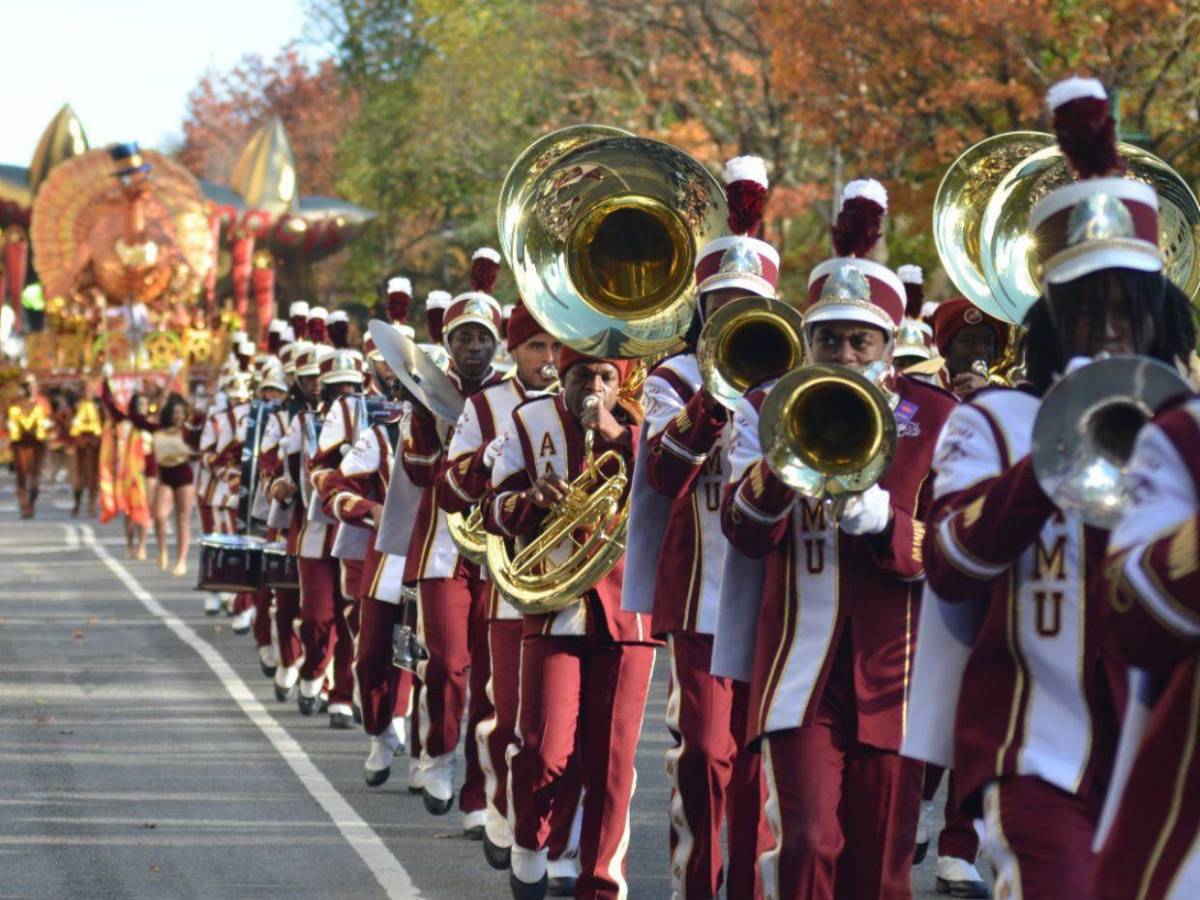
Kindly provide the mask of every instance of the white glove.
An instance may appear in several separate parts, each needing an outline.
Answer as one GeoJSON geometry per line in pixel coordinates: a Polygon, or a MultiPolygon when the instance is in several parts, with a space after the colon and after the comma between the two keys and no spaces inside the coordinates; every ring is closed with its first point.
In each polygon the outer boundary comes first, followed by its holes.
{"type": "Polygon", "coordinates": [[[491,469],[504,444],[504,433],[491,440],[485,450],[483,457],[483,461],[486,468],[491,469]]]}
{"type": "Polygon", "coordinates": [[[850,499],[845,506],[839,524],[840,529],[847,534],[856,535],[879,534],[887,528],[891,516],[890,493],[876,484],[850,499]]]}
{"type": "Polygon", "coordinates": [[[105,362],[102,367],[102,375],[106,380],[112,377],[114,373],[113,365],[109,362],[105,362]]]}

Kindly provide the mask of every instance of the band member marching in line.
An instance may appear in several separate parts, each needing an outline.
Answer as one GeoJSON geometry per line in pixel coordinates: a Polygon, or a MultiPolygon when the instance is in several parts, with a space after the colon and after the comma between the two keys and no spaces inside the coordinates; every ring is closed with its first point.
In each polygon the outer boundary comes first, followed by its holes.
{"type": "MultiPolygon", "coordinates": [[[[547,333],[522,304],[516,306],[508,324],[507,346],[516,367],[513,376],[471,395],[458,422],[447,453],[448,461],[441,474],[439,500],[444,511],[467,515],[488,491],[498,436],[517,406],[556,387],[557,373],[553,366],[561,345],[547,333]]],[[[486,693],[494,710],[480,722],[474,735],[485,780],[487,808],[484,838],[485,855],[493,868],[508,869],[512,835],[507,816],[507,748],[513,741],[516,724],[522,616],[492,590],[488,600],[486,646],[490,672],[486,693]]],[[[567,813],[567,830],[574,814],[567,813]]]]}
{"type": "MultiPolygon", "coordinates": [[[[578,747],[584,793],[577,897],[620,897],[627,891],[624,874],[630,804],[636,780],[634,760],[654,657],[649,617],[619,608],[623,563],[619,560],[609,573],[580,597],[556,612],[524,616],[521,656],[517,741],[509,751],[509,816],[513,829],[510,884],[515,898],[545,896],[550,822],[561,779],[578,747]]],[[[547,512],[562,498],[567,483],[579,476],[585,464],[585,432],[594,430],[596,458],[611,449],[631,472],[639,427],[620,394],[632,367],[629,360],[595,359],[563,347],[557,366],[563,389],[559,395],[535,398],[516,408],[506,426],[492,472],[492,491],[486,499],[484,522],[488,530],[505,537],[534,536],[547,512]]]]}
{"type": "MultiPolygon", "coordinates": [[[[300,515],[297,484],[289,476],[288,440],[294,420],[302,414],[314,415],[319,401],[319,369],[311,360],[316,348],[306,340],[298,340],[281,350],[285,365],[285,375],[290,382],[287,402],[268,418],[260,448],[260,470],[265,492],[271,503],[267,523],[283,535],[290,555],[296,555],[298,543],[293,537],[300,515]]],[[[292,701],[297,693],[304,648],[295,626],[300,616],[300,589],[276,588],[274,592],[274,630],[278,657],[274,680],[275,697],[280,702],[292,701]]]]}
{"type": "MultiPolygon", "coordinates": [[[[355,593],[360,599],[359,629],[354,667],[364,726],[370,745],[363,776],[369,787],[377,787],[388,781],[393,760],[406,744],[404,721],[411,711],[413,674],[393,664],[393,632],[402,619],[401,594],[405,556],[379,549],[388,543],[389,531],[404,526],[398,520],[413,515],[411,504],[420,494],[408,481],[402,466],[396,465],[395,450],[407,437],[411,412],[407,407],[383,420],[364,424],[354,445],[340,461],[337,470],[326,477],[321,487],[328,497],[327,508],[343,527],[364,527],[370,529],[370,538],[355,593]]],[[[394,376],[368,335],[365,346],[374,381],[389,395],[395,394],[394,376]]]]}
{"type": "Polygon", "coordinates": [[[21,396],[9,406],[7,413],[7,424],[13,456],[21,519],[33,518],[39,490],[39,481],[46,446],[52,424],[47,403],[39,394],[36,379],[32,373],[25,373],[21,378],[20,386],[21,396]]]}
{"type": "Polygon", "coordinates": [[[1008,340],[1008,333],[1003,323],[981,311],[966,299],[961,297],[941,302],[932,316],[934,336],[939,352],[945,360],[950,389],[962,400],[988,385],[987,371],[1003,356],[1008,340]]]}
{"type": "Polygon", "coordinates": [[[71,516],[79,516],[83,497],[87,495],[87,516],[94,517],[96,513],[96,505],[99,488],[99,456],[103,421],[95,383],[88,381],[85,386],[85,394],[79,401],[71,421],[68,433],[72,449],[72,461],[71,476],[74,499],[71,516]]]}
{"type": "MultiPolygon", "coordinates": [[[[923,569],[921,541],[929,490],[926,479],[938,431],[955,404],[951,395],[905,376],[884,375],[897,434],[895,454],[879,481],[848,501],[838,519],[823,502],[799,496],[778,477],[764,459],[758,431],[759,411],[773,385],[750,392],[735,411],[730,457],[732,481],[723,501],[722,526],[734,548],[747,557],[767,557],[754,645],[748,738],[760,744],[768,791],[765,813],[775,844],[758,858],[764,896],[779,898],[910,897],[915,828],[921,797],[921,764],[899,756],[923,569]]],[[[904,314],[905,292],[896,274],[865,258],[878,240],[887,197],[878,181],[854,181],[847,186],[833,233],[836,257],[811,272],[804,326],[810,361],[866,371],[875,364],[890,365],[894,333],[904,314]]]]}
{"type": "MultiPolygon", "coordinates": [[[[725,820],[730,847],[728,896],[757,897],[755,864],[761,804],[759,757],[745,749],[748,684],[709,674],[726,545],[720,522],[721,491],[728,474],[726,408],[705,390],[696,353],[697,327],[692,327],[689,350],[667,358],[650,373],[644,388],[646,448],[638,460],[654,493],[642,495],[635,486],[631,515],[637,524],[642,508],[662,506],[665,528],[641,534],[628,553],[622,606],[632,611],[653,613],[653,635],[666,641],[670,670],[666,721],[675,745],[666,754],[669,800],[670,880],[676,898],[714,898],[725,880],[719,833],[725,820]]],[[[780,261],[774,248],[758,238],[767,186],[765,164],[758,157],[738,157],[725,164],[731,236],[717,238],[699,251],[696,272],[699,300],[696,326],[734,299],[750,295],[774,298],[780,261]]]]}
{"type": "MultiPolygon", "coordinates": [[[[404,582],[417,585],[420,605],[419,634],[429,656],[420,666],[421,776],[425,806],[434,815],[445,815],[453,805],[455,754],[465,708],[469,738],[465,745],[466,776],[459,799],[465,833],[481,839],[486,816],[484,780],[474,739],[475,727],[492,712],[486,696],[487,670],[486,629],[489,589],[477,566],[461,556],[450,535],[440,497],[446,489],[438,479],[444,461],[445,437],[439,433],[433,414],[414,401],[410,442],[402,453],[403,465],[411,481],[423,490],[405,566],[404,582]]],[[[451,359],[448,375],[465,398],[501,380],[491,365],[499,335],[500,306],[490,294],[499,270],[499,253],[484,247],[472,255],[471,291],[458,295],[443,313],[443,344],[451,359]]]]}
{"type": "Polygon", "coordinates": [[[1130,506],[1111,534],[1106,571],[1104,626],[1122,661],[1141,670],[1140,677],[1154,708],[1142,726],[1120,739],[1136,741],[1136,753],[1126,781],[1109,787],[1116,794],[1105,801],[1116,810],[1112,829],[1101,847],[1092,881],[1093,895],[1108,900],[1135,898],[1185,898],[1200,895],[1200,774],[1194,749],[1200,718],[1200,542],[1200,401],[1194,397],[1159,415],[1139,433],[1129,469],[1130,506]]]}
{"type": "Polygon", "coordinates": [[[1163,276],[1158,241],[1158,197],[1151,186],[1123,176],[1106,93],[1097,80],[1072,78],[1053,86],[1047,96],[1061,147],[1080,180],[1052,192],[1033,208],[1029,221],[1043,259],[1042,294],[1025,315],[1026,390],[985,390],[955,410],[941,440],[935,464],[935,505],[926,546],[930,587],[945,604],[973,604],[980,618],[961,677],[955,722],[954,770],[958,803],[984,820],[983,848],[997,872],[996,895],[1035,898],[1086,897],[1095,858],[1090,848],[1112,763],[1125,679],[1102,653],[1102,593],[1088,587],[1100,572],[1108,534],[1048,499],[1035,474],[1030,454],[1033,424],[1046,391],[1066,372],[1098,353],[1138,353],[1183,366],[1195,340],[1185,296],[1163,276]]]}

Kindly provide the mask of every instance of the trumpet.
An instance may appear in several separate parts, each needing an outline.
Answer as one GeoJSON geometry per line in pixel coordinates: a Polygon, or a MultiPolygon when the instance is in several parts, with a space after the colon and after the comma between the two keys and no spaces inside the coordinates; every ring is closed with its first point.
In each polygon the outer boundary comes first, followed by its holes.
{"type": "Polygon", "coordinates": [[[777,477],[802,496],[832,501],[835,520],[852,495],[867,490],[885,474],[896,449],[897,429],[889,398],[880,383],[888,368],[882,363],[875,363],[863,374],[842,365],[817,364],[802,366],[784,375],[768,394],[761,408],[758,432],[766,463],[777,477]]]}
{"type": "Polygon", "coordinates": [[[697,360],[705,390],[727,409],[734,409],[751,386],[768,378],[779,376],[799,366],[803,358],[803,319],[800,313],[784,301],[753,296],[734,299],[707,318],[697,343],[697,360]]]}

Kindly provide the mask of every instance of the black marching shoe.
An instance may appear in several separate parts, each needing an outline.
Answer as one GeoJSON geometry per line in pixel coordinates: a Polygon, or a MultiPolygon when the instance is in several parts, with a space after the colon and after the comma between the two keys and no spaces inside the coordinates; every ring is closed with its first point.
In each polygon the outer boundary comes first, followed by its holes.
{"type": "Polygon", "coordinates": [[[485,859],[490,867],[497,870],[506,870],[510,867],[511,849],[507,847],[501,847],[491,842],[485,833],[483,837],[483,847],[485,859]]]}
{"type": "Polygon", "coordinates": [[[340,730],[347,730],[354,729],[356,726],[353,715],[340,712],[335,712],[330,714],[330,720],[329,725],[331,729],[340,730]]]}
{"type": "Polygon", "coordinates": [[[510,887],[514,900],[541,900],[547,895],[548,877],[544,874],[538,882],[530,884],[522,881],[510,872],[510,887]]]}
{"type": "Polygon", "coordinates": [[[559,897],[573,897],[575,892],[575,887],[577,879],[575,876],[556,876],[558,877],[548,878],[546,896],[559,897]]]}
{"type": "Polygon", "coordinates": [[[453,805],[453,797],[443,800],[434,796],[422,788],[422,795],[424,804],[427,811],[434,815],[445,815],[450,811],[453,805]]]}
{"type": "Polygon", "coordinates": [[[274,685],[274,689],[275,699],[279,702],[283,703],[288,702],[295,698],[298,691],[298,682],[288,687],[283,687],[277,684],[274,685]]]}
{"type": "Polygon", "coordinates": [[[305,716],[312,716],[326,711],[328,704],[327,699],[319,695],[314,697],[307,697],[300,695],[297,702],[300,713],[305,716]]]}

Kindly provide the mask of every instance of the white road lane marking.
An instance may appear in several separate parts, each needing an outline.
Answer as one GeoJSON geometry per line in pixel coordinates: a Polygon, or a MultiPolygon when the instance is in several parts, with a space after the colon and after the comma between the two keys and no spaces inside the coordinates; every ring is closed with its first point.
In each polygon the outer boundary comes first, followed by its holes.
{"type": "Polygon", "coordinates": [[[77,549],[80,545],[80,537],[78,528],[75,525],[65,524],[63,526],[65,533],[66,549],[77,549]]]}
{"type": "Polygon", "coordinates": [[[95,539],[92,529],[84,524],[81,528],[83,541],[141,604],[183,642],[198,653],[250,721],[254,723],[286,762],[307,790],[331,819],[348,844],[357,852],[391,900],[416,900],[422,896],[405,869],[370,827],[338,792],[292,737],[271,716],[240,677],[213,646],[201,638],[181,619],[168,611],[95,539]]]}

